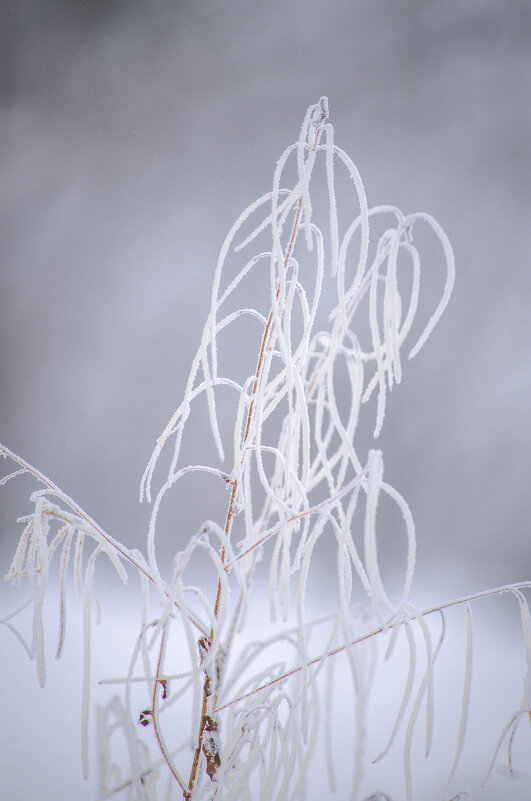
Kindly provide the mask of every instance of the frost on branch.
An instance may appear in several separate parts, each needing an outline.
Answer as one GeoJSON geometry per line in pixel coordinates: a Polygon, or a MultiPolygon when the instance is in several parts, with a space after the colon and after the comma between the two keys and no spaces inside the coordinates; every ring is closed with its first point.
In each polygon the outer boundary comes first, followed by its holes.
{"type": "Polygon", "coordinates": [[[66,495],[46,477],[4,446],[0,446],[4,456],[22,465],[22,469],[8,475],[3,483],[16,475],[27,473],[33,475],[44,488],[34,491],[29,497],[34,511],[18,519],[23,528],[11,565],[5,579],[15,584],[26,578],[30,581],[33,591],[27,603],[0,621],[9,627],[18,638],[31,659],[35,659],[40,685],[45,686],[45,632],[43,618],[43,608],[49,576],[56,551],[59,577],[59,625],[56,658],[60,658],[65,640],[66,618],[65,581],[72,560],[77,593],[83,596],[84,608],[83,616],[84,670],[82,689],[82,749],[84,774],[88,773],[88,726],[90,674],[91,605],[93,600],[92,587],[96,560],[101,553],[105,554],[123,583],[128,581],[122,558],[128,555],[127,550],[119,546],[102,530],[66,495]],[[12,621],[31,604],[33,611],[31,640],[29,644],[12,621]]]}
{"type": "MultiPolygon", "coordinates": [[[[447,305],[454,282],[454,258],[446,233],[428,213],[405,213],[391,205],[369,206],[357,167],[336,142],[326,97],[308,108],[297,140],[279,156],[270,188],[238,216],[221,247],[212,284],[210,309],[181,401],[158,438],[141,481],[140,498],[152,506],[144,558],[115,541],[44,476],[5,448],[18,467],[2,483],[30,471],[42,485],[30,498],[36,510],[22,520],[24,528],[8,577],[32,577],[35,586],[33,640],[27,648],[44,680],[42,603],[50,561],[56,549],[60,554],[60,654],[65,620],[64,580],[72,548],[78,585],[85,596],[86,643],[89,635],[91,582],[97,555],[104,551],[122,578],[127,564],[139,573],[142,597],[140,630],[123,676],[104,681],[123,687],[123,702],[116,697],[99,714],[102,797],[208,799],[239,801],[244,798],[304,799],[313,788],[316,762],[325,754],[327,783],[319,789],[321,798],[332,792],[345,765],[337,765],[338,737],[334,720],[335,665],[342,659],[341,697],[352,725],[349,764],[353,800],[366,796],[363,776],[402,739],[405,794],[409,800],[414,794],[413,739],[420,719],[427,756],[433,744],[435,666],[444,642],[447,608],[463,606],[466,632],[461,710],[446,792],[447,796],[464,748],[472,687],[473,642],[471,603],[510,590],[517,596],[523,624],[527,666],[524,699],[502,736],[513,738],[519,721],[529,709],[530,618],[523,584],[479,593],[420,612],[411,599],[417,534],[405,499],[387,481],[381,449],[362,447],[359,431],[380,435],[391,390],[403,380],[405,359],[419,354],[447,305]],[[165,534],[158,514],[175,485],[199,478],[227,488],[227,504],[214,519],[202,520],[172,560],[158,560],[157,544],[165,534]],[[392,659],[398,640],[406,650],[408,665],[380,754],[367,754],[368,706],[383,639],[386,659],[392,659]],[[215,456],[212,464],[184,462],[185,438],[194,442],[192,412],[205,406],[215,456]],[[386,586],[380,557],[383,533],[403,542],[403,575],[398,593],[386,586]],[[442,268],[442,295],[421,321],[421,274],[425,268],[442,268]],[[245,322],[254,350],[254,368],[231,356],[229,331],[245,322]],[[332,584],[333,609],[313,619],[307,609],[324,582],[332,584]],[[424,264],[416,233],[421,230],[435,242],[438,264],[424,264]],[[402,530],[381,532],[381,502],[395,507],[402,530]],[[127,746],[124,770],[108,754],[119,730],[127,746]],[[240,304],[237,297],[250,281],[262,286],[252,303],[240,304]],[[233,398],[232,430],[220,413],[220,397],[233,398]],[[258,598],[259,611],[277,626],[271,635],[253,620],[258,598]],[[336,565],[331,583],[320,559],[323,546],[336,565]],[[94,545],[83,577],[81,551],[88,540],[94,545]]],[[[88,704],[88,673],[83,696],[88,704]]],[[[374,791],[368,798],[388,798],[374,791]]]]}

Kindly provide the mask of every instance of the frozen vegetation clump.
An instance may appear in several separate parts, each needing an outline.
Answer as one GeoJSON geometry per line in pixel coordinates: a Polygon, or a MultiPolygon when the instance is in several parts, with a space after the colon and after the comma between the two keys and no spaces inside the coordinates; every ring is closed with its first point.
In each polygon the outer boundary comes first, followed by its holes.
{"type": "Polygon", "coordinates": [[[469,797],[453,780],[464,748],[472,685],[473,635],[472,606],[481,598],[512,592],[520,608],[525,648],[525,677],[522,703],[501,733],[496,754],[486,755],[485,774],[491,770],[503,742],[511,749],[520,720],[528,717],[531,661],[530,614],[522,583],[477,593],[425,610],[416,609],[411,596],[417,538],[407,501],[384,478],[383,452],[358,444],[365,426],[376,439],[381,431],[390,390],[402,380],[404,354],[412,359],[422,349],[448,303],[455,278],[452,248],[440,224],[427,213],[405,214],[394,206],[369,207],[358,169],[336,142],[325,97],[307,109],[297,141],[283,152],[274,171],[272,188],[241,212],[222,245],[213,279],[210,310],[182,399],[157,440],[141,482],[140,499],[152,505],[145,553],[130,549],[105,532],[79,505],[24,459],[2,446],[7,467],[2,484],[30,472],[36,481],[29,512],[20,518],[21,534],[6,579],[31,582],[31,596],[24,607],[2,618],[35,662],[40,683],[45,683],[45,630],[42,611],[50,573],[59,592],[58,657],[64,642],[68,572],[72,570],[84,604],[84,675],[82,681],[82,748],[84,773],[88,771],[90,657],[93,581],[98,557],[107,557],[122,582],[131,574],[138,576],[142,601],[138,635],[127,657],[126,675],[108,680],[122,691],[97,711],[100,798],[242,801],[326,798],[348,779],[350,799],[412,799],[414,795],[413,733],[422,717],[426,754],[430,752],[434,723],[434,665],[444,644],[447,609],[462,607],[465,646],[459,690],[461,701],[445,783],[432,796],[447,799],[469,797]],[[223,517],[202,521],[170,564],[157,556],[161,511],[178,482],[220,482],[228,491],[223,517]],[[380,662],[392,660],[397,645],[407,657],[379,753],[369,753],[371,686],[380,662]],[[390,588],[384,582],[379,550],[378,508],[382,501],[395,506],[402,523],[403,577],[390,588]],[[415,236],[422,227],[436,245],[446,271],[442,293],[427,321],[417,321],[423,265],[415,236]],[[214,456],[211,464],[186,464],[181,457],[196,407],[208,415],[214,456]],[[242,361],[226,355],[229,329],[244,321],[247,339],[255,342],[255,368],[242,374],[242,361]],[[402,752],[401,778],[386,789],[371,783],[372,766],[398,749],[402,752]],[[330,594],[334,606],[315,616],[315,592],[328,574],[320,565],[323,539],[336,572],[330,594]],[[335,185],[348,177],[352,211],[338,207],[335,185]],[[15,625],[17,614],[32,607],[32,634],[26,639],[15,625]],[[253,305],[239,305],[247,281],[263,281],[253,305]],[[257,639],[256,609],[267,608],[271,626],[257,639]],[[343,721],[338,723],[338,671],[343,721]],[[232,402],[232,419],[224,419],[232,402]]]}

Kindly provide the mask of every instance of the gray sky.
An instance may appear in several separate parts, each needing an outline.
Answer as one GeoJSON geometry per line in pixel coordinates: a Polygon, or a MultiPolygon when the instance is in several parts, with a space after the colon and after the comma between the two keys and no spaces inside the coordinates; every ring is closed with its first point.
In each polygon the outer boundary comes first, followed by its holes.
{"type": "Polygon", "coordinates": [[[2,123],[0,135],[2,247],[3,439],[50,475],[118,537],[142,544],[146,511],[135,504],[138,480],[155,439],[177,401],[208,309],[208,286],[222,237],[242,207],[270,187],[273,167],[282,149],[296,137],[306,105],[327,93],[337,139],[358,163],[370,203],[392,202],[408,211],[429,210],[447,230],[455,248],[458,276],[453,302],[425,352],[407,368],[402,386],[392,396],[382,440],[387,474],[410,501],[423,541],[420,557],[442,559],[461,572],[466,559],[491,582],[523,577],[528,530],[529,420],[530,272],[528,268],[530,192],[530,12],[528,3],[418,3],[408,2],[157,3],[141,10],[131,3],[57,4],[32,1],[4,11],[2,123]]]}

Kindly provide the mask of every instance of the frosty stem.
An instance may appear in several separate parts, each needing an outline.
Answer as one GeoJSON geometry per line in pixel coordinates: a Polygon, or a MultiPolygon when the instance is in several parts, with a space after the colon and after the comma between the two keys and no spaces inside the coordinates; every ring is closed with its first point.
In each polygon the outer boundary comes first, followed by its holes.
{"type": "MultiPolygon", "coordinates": [[[[255,399],[263,368],[264,356],[269,338],[273,317],[273,308],[271,308],[262,338],[260,347],[244,434],[242,442],[242,452],[248,441],[255,403],[255,399]]],[[[203,691],[202,706],[198,740],[195,750],[188,786],[188,792],[183,794],[185,799],[189,799],[195,783],[201,750],[202,740],[207,714],[209,687],[209,677],[205,675],[203,691]]],[[[291,256],[300,222],[303,200],[302,194],[298,200],[296,213],[283,266],[285,270],[291,256]]],[[[238,486],[238,480],[235,476],[232,482],[232,488],[226,515],[224,530],[225,536],[229,537],[234,512],[234,508],[238,486]]],[[[214,611],[214,618],[218,619],[222,589],[221,578],[218,579],[214,611]]],[[[316,151],[321,129],[317,128],[315,139],[312,150],[316,151]]],[[[225,566],[226,552],[224,544],[221,549],[221,563],[225,566]]],[[[212,626],[210,633],[209,642],[212,642],[214,631],[212,626]]],[[[280,283],[276,289],[276,300],[280,293],[280,283]]],[[[217,702],[217,687],[214,699],[214,708],[217,702]]]]}

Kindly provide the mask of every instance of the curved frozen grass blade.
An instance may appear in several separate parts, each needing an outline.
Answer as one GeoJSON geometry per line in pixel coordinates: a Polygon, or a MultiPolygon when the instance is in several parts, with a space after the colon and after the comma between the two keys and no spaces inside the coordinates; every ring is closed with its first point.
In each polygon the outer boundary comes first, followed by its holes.
{"type": "MultiPolygon", "coordinates": [[[[418,623],[423,637],[426,653],[426,670],[417,694],[410,717],[405,738],[404,753],[404,760],[406,791],[407,801],[411,801],[412,795],[411,747],[414,728],[423,699],[426,694],[426,733],[425,754],[428,758],[431,748],[433,729],[433,667],[444,640],[445,632],[444,615],[442,619],[443,623],[438,645],[433,652],[430,633],[425,621],[426,613],[421,614],[408,603],[405,608],[418,623]]],[[[443,607],[433,610],[441,612],[443,607]]]]}
{"type": "Polygon", "coordinates": [[[89,707],[90,681],[91,643],[91,613],[90,609],[92,585],[96,560],[101,550],[101,546],[98,546],[91,555],[88,561],[83,584],[83,678],[81,731],[83,775],[86,780],[88,773],[88,729],[89,707]]]}
{"type": "Polygon", "coordinates": [[[0,480],[0,486],[4,486],[5,485],[12,479],[28,472],[26,468],[21,468],[21,469],[14,471],[6,476],[0,480]]]}
{"type": "Polygon", "coordinates": [[[528,714],[528,710],[519,710],[513,714],[499,736],[494,752],[481,786],[484,787],[489,779],[492,772],[501,747],[506,737],[514,728],[522,715],[528,714]]]}
{"type": "Polygon", "coordinates": [[[9,570],[4,579],[14,582],[19,581],[21,576],[24,572],[24,568],[23,566],[31,533],[32,535],[34,523],[33,516],[30,516],[21,535],[9,570]]]}
{"type": "Polygon", "coordinates": [[[402,514],[405,523],[408,543],[407,556],[407,562],[404,587],[402,598],[400,604],[400,608],[404,607],[408,601],[412,583],[416,556],[416,537],[413,519],[411,512],[406,502],[400,494],[392,487],[383,481],[380,489],[384,492],[396,503],[402,514]]]}
{"type": "Polygon", "coordinates": [[[61,555],[59,584],[60,606],[60,626],[58,643],[56,653],[56,658],[60,658],[63,649],[66,620],[65,589],[65,579],[69,561],[70,553],[70,548],[74,532],[67,529],[61,555]]]}
{"type": "Polygon", "coordinates": [[[433,229],[442,246],[446,262],[447,274],[442,296],[426,327],[407,357],[411,359],[418,353],[425,343],[442,315],[449,301],[455,281],[455,261],[452,247],[446,234],[440,225],[431,215],[421,212],[408,216],[408,223],[411,228],[417,219],[424,221],[433,229]]]}
{"type": "Polygon", "coordinates": [[[371,450],[369,454],[367,498],[364,531],[364,544],[366,568],[370,585],[371,599],[374,605],[375,612],[379,614],[380,606],[385,606],[388,610],[392,609],[392,605],[383,587],[378,563],[376,525],[376,513],[379,496],[383,483],[383,459],[380,451],[371,450]]]}
{"type": "MultiPolygon", "coordinates": [[[[513,587],[509,590],[514,594],[517,599],[519,604],[523,631],[526,656],[526,676],[524,682],[524,692],[520,710],[513,714],[500,735],[482,785],[486,784],[492,772],[500,749],[507,735],[510,733],[508,744],[508,757],[509,767],[512,773],[512,746],[517,729],[522,715],[529,715],[529,710],[531,706],[529,692],[529,681],[531,661],[531,618],[527,601],[522,592],[520,587],[513,587]]],[[[507,591],[507,588],[502,588],[500,592],[507,591]]]]}
{"type": "Polygon", "coordinates": [[[450,774],[447,783],[444,795],[446,794],[453,778],[463,752],[465,738],[469,712],[471,688],[473,649],[473,636],[472,613],[470,603],[465,603],[464,607],[465,609],[467,633],[465,673],[459,729],[456,751],[450,774]]]}
{"type": "Polygon", "coordinates": [[[525,648],[526,670],[525,684],[526,700],[527,709],[531,711],[531,615],[528,603],[523,593],[519,590],[513,590],[514,594],[519,602],[523,635],[525,648]]]}
{"type": "Polygon", "coordinates": [[[385,748],[373,761],[375,763],[381,760],[388,752],[391,748],[393,744],[405,714],[411,695],[415,676],[416,662],[416,649],[414,636],[411,630],[411,626],[407,620],[404,620],[404,625],[408,642],[409,652],[409,664],[407,678],[398,713],[388,742],[385,748]]]}

